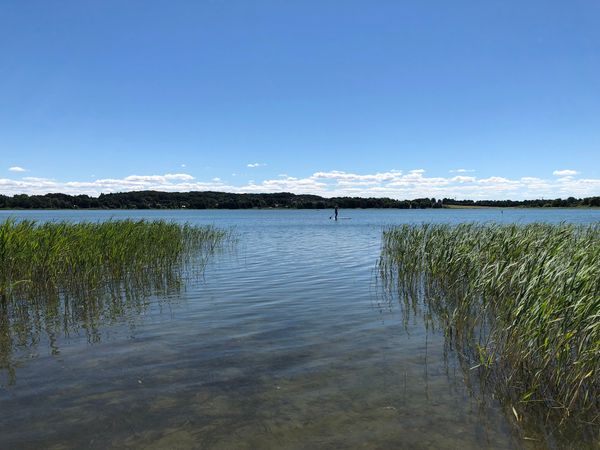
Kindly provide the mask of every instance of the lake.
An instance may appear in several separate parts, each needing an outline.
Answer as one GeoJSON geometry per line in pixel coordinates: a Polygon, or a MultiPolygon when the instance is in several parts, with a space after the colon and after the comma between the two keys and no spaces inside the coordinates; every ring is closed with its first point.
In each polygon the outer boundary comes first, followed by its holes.
{"type": "Polygon", "coordinates": [[[237,240],[212,257],[201,276],[190,276],[182,289],[164,296],[149,298],[117,315],[99,312],[92,330],[88,323],[63,328],[36,328],[36,317],[31,316],[31,329],[1,328],[4,357],[0,366],[0,448],[213,448],[217,449],[270,448],[452,448],[471,449],[546,448],[547,444],[535,440],[515,427],[509,412],[481,389],[445,344],[442,332],[427,328],[418,313],[408,317],[394,300],[382,293],[376,277],[382,230],[389,225],[408,223],[513,222],[555,222],[592,223],[600,221],[600,210],[566,209],[447,209],[439,210],[342,210],[336,223],[330,210],[0,211],[0,222],[9,217],[42,220],[93,221],[124,218],[162,219],[234,229],[237,240]],[[12,336],[11,350],[7,350],[7,335],[12,336]]]}

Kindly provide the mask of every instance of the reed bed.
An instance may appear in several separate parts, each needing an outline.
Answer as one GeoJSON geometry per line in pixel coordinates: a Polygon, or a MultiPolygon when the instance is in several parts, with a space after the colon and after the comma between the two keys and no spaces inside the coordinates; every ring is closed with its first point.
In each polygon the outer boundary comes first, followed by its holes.
{"type": "Polygon", "coordinates": [[[44,222],[8,220],[0,224],[0,368],[9,369],[9,378],[14,379],[13,351],[17,348],[28,349],[45,337],[55,351],[58,336],[84,330],[90,341],[99,341],[101,325],[120,320],[125,316],[142,312],[147,306],[145,299],[150,295],[166,295],[177,292],[181,289],[185,275],[200,273],[211,254],[225,241],[231,238],[231,232],[210,226],[196,226],[163,221],[133,220],[114,220],[102,222],[44,222]]]}
{"type": "Polygon", "coordinates": [[[468,363],[468,368],[479,371],[518,422],[534,413],[559,424],[588,424],[597,430],[600,423],[600,226],[554,225],[537,223],[525,225],[466,224],[456,225],[405,225],[384,230],[380,271],[386,286],[401,296],[404,305],[411,307],[424,306],[468,363]]]}
{"type": "Polygon", "coordinates": [[[44,222],[7,220],[0,225],[0,295],[48,295],[49,290],[66,294],[76,294],[102,288],[113,289],[138,285],[140,281],[161,280],[164,273],[188,261],[191,256],[211,252],[228,232],[208,226],[181,225],[165,221],[129,220],[115,220],[94,223],[44,222]]]}

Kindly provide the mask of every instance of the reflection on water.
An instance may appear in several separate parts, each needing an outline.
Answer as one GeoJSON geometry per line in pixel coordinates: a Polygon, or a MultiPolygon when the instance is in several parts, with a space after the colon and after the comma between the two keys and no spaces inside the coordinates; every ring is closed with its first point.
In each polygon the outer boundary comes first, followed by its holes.
{"type": "Polygon", "coordinates": [[[90,344],[99,342],[104,328],[116,323],[132,323],[145,312],[148,304],[147,299],[153,295],[161,305],[163,298],[176,298],[184,286],[184,280],[195,274],[200,274],[208,259],[226,240],[231,241],[230,232],[209,227],[196,227],[161,221],[104,221],[79,223],[20,221],[10,220],[0,223],[0,365],[0,373],[5,370],[9,385],[16,381],[15,366],[23,355],[32,354],[40,341],[46,341],[53,355],[58,355],[60,337],[83,333],[90,344]]]}
{"type": "MultiPolygon", "coordinates": [[[[600,435],[597,425],[577,417],[566,417],[551,409],[548,404],[530,403],[526,405],[520,402],[521,398],[512,391],[516,386],[507,384],[504,374],[498,374],[486,366],[479,351],[491,342],[489,331],[492,327],[493,317],[482,317],[479,311],[474,309],[469,320],[453,322],[456,311],[447,297],[440,294],[438,289],[420,280],[419,287],[403,291],[403,285],[394,285],[395,280],[387,279],[383,288],[382,297],[387,302],[399,305],[405,327],[413,321],[422,321],[424,327],[434,335],[443,336],[443,358],[454,362],[454,366],[458,368],[464,384],[472,401],[501,411],[506,421],[510,423],[513,432],[518,438],[513,445],[527,445],[532,448],[562,448],[585,449],[598,448],[600,435]]],[[[509,367],[502,367],[515,378],[516,369],[509,367]]]]}
{"type": "Polygon", "coordinates": [[[386,290],[399,300],[406,321],[414,313],[424,317],[426,326],[442,329],[449,349],[456,354],[465,370],[465,376],[482,382],[486,394],[496,397],[524,435],[539,440],[570,442],[574,437],[600,443],[596,393],[597,356],[594,352],[594,301],[599,292],[595,285],[571,284],[575,272],[588,273],[595,268],[599,228],[575,228],[570,225],[550,226],[537,224],[525,227],[498,227],[465,225],[456,227],[426,225],[397,227],[384,231],[380,272],[386,290]],[[570,289],[568,293],[552,291],[558,284],[570,289]],[[557,342],[563,335],[577,337],[572,340],[557,342]],[[558,320],[562,322],[560,329],[549,328],[558,320]],[[545,334],[536,336],[543,325],[545,334]],[[543,347],[536,344],[540,341],[550,345],[543,347]],[[582,356],[572,353],[578,349],[582,356]]]}
{"type": "MultiPolygon", "coordinates": [[[[175,301],[183,286],[182,279],[182,269],[171,268],[159,276],[149,279],[146,275],[144,284],[119,283],[118,287],[112,286],[109,290],[91,291],[82,291],[80,295],[68,294],[49,290],[46,295],[8,297],[7,295],[0,296],[0,373],[4,372],[7,383],[12,384],[16,381],[16,367],[36,353],[38,346],[48,346],[52,355],[59,355],[61,338],[83,334],[89,343],[99,343],[104,329],[115,323],[126,323],[133,327],[140,316],[144,314],[149,305],[148,298],[152,295],[160,303],[175,301]]],[[[5,384],[0,377],[0,385],[5,384]]]]}
{"type": "MultiPolygon", "coordinates": [[[[421,314],[406,316],[396,303],[379,297],[375,273],[383,226],[401,222],[442,221],[493,220],[493,213],[453,211],[347,211],[351,220],[336,223],[328,220],[329,211],[208,211],[138,212],[72,213],[74,221],[90,215],[139,214],[224,227],[234,226],[240,242],[235,252],[217,255],[207,267],[202,281],[184,282],[185,289],[173,291],[165,304],[153,295],[144,300],[141,314],[134,313],[112,320],[101,314],[96,323],[103,338],[91,346],[85,333],[56,336],[57,356],[38,343],[35,355],[19,361],[16,384],[0,388],[0,448],[443,448],[544,448],[544,443],[524,440],[507,419],[500,404],[488,395],[479,395],[480,386],[466,377],[459,357],[447,348],[443,333],[427,328],[421,314]]],[[[600,215],[580,216],[581,221],[596,220],[600,215]]],[[[518,210],[512,220],[529,220],[518,210]]],[[[511,220],[506,210],[501,220],[511,220]]],[[[549,220],[565,220],[560,214],[549,220]]]]}

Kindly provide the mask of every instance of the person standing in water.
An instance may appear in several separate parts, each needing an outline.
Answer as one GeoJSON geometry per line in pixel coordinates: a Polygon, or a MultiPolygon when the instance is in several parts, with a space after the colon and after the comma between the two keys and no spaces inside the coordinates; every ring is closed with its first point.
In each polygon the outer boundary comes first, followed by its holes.
{"type": "Polygon", "coordinates": [[[338,206],[336,205],[334,209],[334,215],[336,222],[338,219],[338,206]]]}

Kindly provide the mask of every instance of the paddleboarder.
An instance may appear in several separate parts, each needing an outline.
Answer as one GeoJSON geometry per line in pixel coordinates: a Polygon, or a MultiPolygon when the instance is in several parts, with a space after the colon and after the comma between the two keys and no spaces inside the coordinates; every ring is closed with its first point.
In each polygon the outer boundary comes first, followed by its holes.
{"type": "Polygon", "coordinates": [[[336,205],[334,209],[334,215],[336,222],[338,219],[338,206],[336,205]]]}

